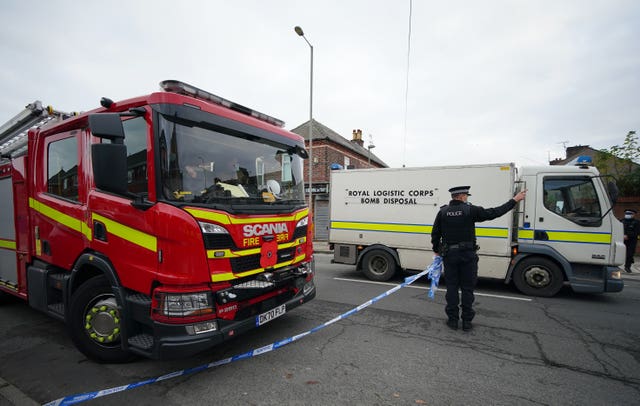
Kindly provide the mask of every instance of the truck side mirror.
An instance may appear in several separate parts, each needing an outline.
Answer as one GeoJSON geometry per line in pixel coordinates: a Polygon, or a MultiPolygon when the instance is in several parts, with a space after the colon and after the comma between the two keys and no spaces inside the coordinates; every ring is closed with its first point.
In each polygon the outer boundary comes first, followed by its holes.
{"type": "Polygon", "coordinates": [[[93,174],[96,187],[101,190],[118,194],[123,195],[127,194],[127,150],[125,145],[121,143],[117,144],[102,143],[100,144],[93,144],[91,147],[93,174]]]}
{"type": "Polygon", "coordinates": [[[122,144],[125,136],[120,114],[116,113],[102,113],[98,114],[92,114],[88,116],[89,126],[92,134],[97,137],[109,139],[115,144],[122,144]]]}
{"type": "Polygon", "coordinates": [[[110,139],[112,143],[107,143],[95,144],[91,146],[93,174],[96,187],[102,190],[118,194],[127,194],[127,151],[123,141],[125,136],[120,114],[116,113],[99,113],[89,115],[88,120],[90,129],[93,135],[102,138],[110,139]]]}
{"type": "Polygon", "coordinates": [[[607,187],[608,185],[608,190],[612,205],[615,204],[619,196],[619,190],[615,182],[611,181],[609,181],[607,187]]]}

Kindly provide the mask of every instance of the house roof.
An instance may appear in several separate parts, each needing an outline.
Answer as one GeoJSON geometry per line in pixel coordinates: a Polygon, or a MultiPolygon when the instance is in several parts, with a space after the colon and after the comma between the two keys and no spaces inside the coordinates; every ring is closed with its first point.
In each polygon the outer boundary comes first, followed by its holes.
{"type": "MultiPolygon", "coordinates": [[[[566,159],[556,159],[548,163],[551,165],[563,165],[568,166],[575,165],[579,157],[584,156],[590,156],[594,165],[598,164],[598,158],[602,156],[601,154],[604,154],[604,156],[611,156],[611,154],[607,152],[598,150],[593,148],[588,145],[576,145],[578,146],[566,147],[566,159]]],[[[632,167],[637,168],[640,166],[634,162],[632,162],[632,167]]]]}
{"type": "Polygon", "coordinates": [[[583,156],[590,156],[593,160],[595,165],[596,156],[601,152],[587,145],[577,145],[579,146],[566,147],[566,159],[556,159],[550,162],[550,165],[574,165],[578,157],[583,156]]]}
{"type": "MultiPolygon", "coordinates": [[[[324,139],[344,147],[364,157],[369,157],[370,150],[349,140],[314,119],[313,118],[312,135],[313,140],[322,140],[324,139]]],[[[309,137],[309,121],[308,121],[294,128],[290,131],[301,136],[307,141],[309,137]]],[[[388,165],[374,154],[371,152],[370,157],[371,161],[383,167],[388,167],[388,165]]]]}

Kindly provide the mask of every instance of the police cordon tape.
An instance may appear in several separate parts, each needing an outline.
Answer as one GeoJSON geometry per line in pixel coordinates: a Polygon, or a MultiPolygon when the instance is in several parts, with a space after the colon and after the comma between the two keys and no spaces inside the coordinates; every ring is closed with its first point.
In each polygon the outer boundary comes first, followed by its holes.
{"type": "Polygon", "coordinates": [[[117,393],[181,376],[185,376],[208,369],[261,355],[282,347],[320,330],[338,321],[346,318],[377,302],[383,298],[388,296],[400,289],[413,283],[414,281],[430,272],[433,273],[434,266],[441,267],[441,262],[440,257],[437,257],[433,264],[422,272],[405,278],[403,282],[370,300],[326,322],[300,334],[296,335],[244,353],[210,363],[178,371],[130,384],[106,389],[67,396],[44,404],[44,406],[62,406],[71,405],[117,393]]]}

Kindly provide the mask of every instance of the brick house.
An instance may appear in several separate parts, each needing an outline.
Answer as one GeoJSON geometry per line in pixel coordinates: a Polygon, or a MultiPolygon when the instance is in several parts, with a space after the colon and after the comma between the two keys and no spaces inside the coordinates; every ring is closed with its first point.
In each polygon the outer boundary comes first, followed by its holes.
{"type": "MultiPolygon", "coordinates": [[[[353,130],[351,141],[317,121],[313,120],[311,130],[313,143],[311,160],[312,164],[312,194],[313,198],[312,207],[314,215],[315,231],[315,239],[321,241],[328,240],[329,220],[329,207],[330,175],[332,168],[344,169],[381,168],[389,167],[371,151],[375,146],[371,142],[365,147],[361,130],[353,130]]],[[[302,136],[305,140],[305,147],[309,149],[309,120],[290,131],[302,136]]],[[[305,193],[308,198],[308,161],[305,161],[304,169],[305,193]]]]}

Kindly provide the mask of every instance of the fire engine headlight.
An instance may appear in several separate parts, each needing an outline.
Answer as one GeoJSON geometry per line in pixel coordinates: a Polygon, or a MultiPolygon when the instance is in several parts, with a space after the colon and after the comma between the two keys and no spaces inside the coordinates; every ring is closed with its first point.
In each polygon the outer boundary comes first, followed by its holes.
{"type": "Polygon", "coordinates": [[[214,313],[214,306],[210,292],[179,293],[163,292],[158,292],[159,311],[163,316],[170,317],[189,317],[205,315],[214,313]]]}
{"type": "Polygon", "coordinates": [[[216,224],[209,223],[203,222],[199,222],[200,227],[202,232],[206,234],[228,234],[228,231],[223,227],[216,224]]]}
{"type": "Polygon", "coordinates": [[[299,221],[298,222],[296,225],[296,228],[301,227],[307,226],[308,224],[308,216],[305,217],[299,221]]]}

